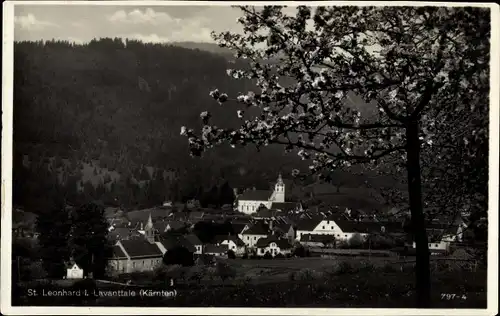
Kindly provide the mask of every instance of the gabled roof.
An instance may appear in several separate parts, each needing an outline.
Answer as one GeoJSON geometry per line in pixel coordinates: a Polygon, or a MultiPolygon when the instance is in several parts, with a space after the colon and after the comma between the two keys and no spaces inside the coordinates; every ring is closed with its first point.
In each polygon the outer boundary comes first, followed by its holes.
{"type": "Polygon", "coordinates": [[[241,233],[244,228],[247,224],[243,223],[231,223],[232,229],[233,227],[233,231],[236,235],[237,234],[241,233]]]}
{"type": "Polygon", "coordinates": [[[112,239],[127,239],[133,236],[139,235],[138,234],[138,232],[132,229],[125,227],[115,227],[113,230],[108,233],[108,237],[112,239]]]}
{"type": "Polygon", "coordinates": [[[276,221],[274,222],[273,223],[273,230],[276,229],[278,229],[286,233],[287,232],[289,231],[290,227],[293,227],[293,224],[291,223],[280,221],[276,221]]]}
{"type": "Polygon", "coordinates": [[[260,208],[253,217],[269,218],[276,217],[282,214],[282,212],[275,209],[260,208]]]}
{"type": "Polygon", "coordinates": [[[317,216],[312,217],[314,218],[306,218],[300,219],[297,223],[297,230],[307,231],[311,231],[315,229],[313,228],[316,228],[323,219],[324,218],[317,216]]]}
{"type": "Polygon", "coordinates": [[[281,249],[287,249],[292,248],[292,246],[288,241],[287,239],[282,239],[278,238],[275,236],[267,236],[269,237],[261,238],[257,241],[256,246],[258,248],[264,248],[268,246],[273,242],[277,244],[277,246],[281,249]]]}
{"type": "Polygon", "coordinates": [[[238,200],[243,201],[241,200],[258,201],[268,201],[271,196],[273,192],[269,190],[248,190],[238,196],[238,200]]]}
{"type": "Polygon", "coordinates": [[[262,224],[258,223],[251,226],[241,234],[244,235],[268,235],[269,233],[269,228],[266,226],[262,224]]]}
{"type": "Polygon", "coordinates": [[[163,208],[157,207],[159,208],[154,208],[132,211],[128,212],[124,215],[132,222],[137,222],[137,221],[141,222],[146,223],[150,214],[153,220],[158,219],[160,219],[168,216],[171,212],[172,211],[168,208],[163,208]]]}
{"type": "Polygon", "coordinates": [[[271,204],[271,208],[273,209],[280,210],[286,212],[292,210],[294,210],[298,205],[298,203],[296,202],[274,202],[271,204]]]}
{"type": "Polygon", "coordinates": [[[163,236],[160,242],[161,242],[166,250],[170,250],[176,247],[182,247],[186,248],[191,252],[195,252],[196,250],[195,246],[189,241],[186,237],[179,234],[168,234],[170,235],[163,236]]]}
{"type": "Polygon", "coordinates": [[[217,243],[221,243],[224,241],[228,240],[232,241],[239,247],[245,246],[245,244],[238,236],[232,235],[219,235],[215,237],[214,240],[217,243]]]}
{"type": "Polygon", "coordinates": [[[126,252],[131,258],[136,258],[157,257],[161,257],[162,253],[156,244],[152,244],[144,240],[124,240],[120,241],[126,252]]]}
{"type": "Polygon", "coordinates": [[[112,257],[118,259],[127,259],[127,257],[120,247],[115,245],[115,246],[112,247],[112,257]]]}
{"type": "Polygon", "coordinates": [[[226,245],[221,245],[207,244],[206,246],[205,244],[204,251],[202,252],[210,254],[211,253],[226,253],[228,250],[228,246],[226,245]]]}
{"type": "Polygon", "coordinates": [[[186,226],[185,222],[173,220],[166,222],[166,223],[165,227],[170,226],[170,230],[171,229],[175,230],[180,229],[186,226]]]}
{"type": "Polygon", "coordinates": [[[191,244],[195,246],[198,245],[202,245],[202,243],[196,234],[192,233],[185,236],[185,237],[191,244]]]}

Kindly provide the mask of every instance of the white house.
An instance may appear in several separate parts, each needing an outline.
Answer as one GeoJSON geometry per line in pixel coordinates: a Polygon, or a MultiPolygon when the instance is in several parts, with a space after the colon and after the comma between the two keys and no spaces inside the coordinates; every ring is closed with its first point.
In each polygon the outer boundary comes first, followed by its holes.
{"type": "MultiPolygon", "coordinates": [[[[438,241],[430,242],[428,243],[428,247],[431,253],[432,252],[449,252],[450,248],[450,242],[448,241],[440,240],[442,241],[438,241]]],[[[413,248],[416,248],[416,244],[417,243],[413,242],[413,248]]]]}
{"type": "Polygon", "coordinates": [[[272,208],[272,203],[285,203],[285,186],[280,173],[273,191],[265,190],[249,190],[243,193],[237,197],[237,208],[239,212],[249,214],[256,212],[258,208],[262,205],[269,209],[272,208]]]}
{"type": "Polygon", "coordinates": [[[274,236],[270,236],[265,238],[262,238],[256,243],[257,253],[258,256],[264,256],[267,252],[273,257],[279,254],[286,255],[292,253],[292,246],[287,239],[281,239],[274,236]]]}
{"type": "Polygon", "coordinates": [[[67,279],[82,279],[83,277],[83,269],[81,269],[75,262],[71,267],[67,269],[67,279]]]}
{"type": "Polygon", "coordinates": [[[259,239],[267,237],[270,233],[268,226],[267,226],[260,224],[255,224],[253,225],[247,229],[242,231],[243,232],[237,236],[244,242],[246,246],[250,248],[254,247],[259,239]]]}
{"type": "Polygon", "coordinates": [[[227,236],[218,236],[216,237],[217,245],[227,245],[228,250],[232,250],[235,254],[237,256],[242,256],[246,251],[246,246],[244,242],[237,236],[231,235],[227,236]]]}
{"type": "Polygon", "coordinates": [[[301,241],[301,236],[305,234],[310,235],[330,235],[334,236],[336,240],[341,240],[346,241],[356,234],[360,234],[361,236],[366,238],[369,234],[370,231],[381,231],[380,224],[372,222],[359,222],[351,221],[335,216],[329,216],[325,218],[321,217],[306,218],[297,223],[296,240],[301,241]]]}

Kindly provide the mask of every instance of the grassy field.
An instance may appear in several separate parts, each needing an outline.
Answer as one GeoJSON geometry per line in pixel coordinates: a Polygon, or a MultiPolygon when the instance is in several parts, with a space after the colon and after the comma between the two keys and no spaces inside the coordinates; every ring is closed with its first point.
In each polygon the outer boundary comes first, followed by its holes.
{"type": "MultiPolygon", "coordinates": [[[[240,259],[227,261],[235,272],[235,277],[224,282],[218,277],[205,278],[199,283],[186,278],[176,286],[177,294],[176,298],[138,296],[132,299],[128,297],[102,297],[91,300],[79,298],[56,298],[30,297],[26,294],[28,288],[33,288],[34,284],[18,284],[12,296],[16,298],[15,305],[54,305],[69,306],[73,305],[122,306],[207,306],[234,307],[238,306],[251,307],[359,307],[384,307],[411,308],[415,299],[414,272],[410,267],[402,271],[387,264],[387,258],[374,258],[370,261],[351,258],[347,259],[303,258],[302,259],[264,260],[248,260],[240,259]]],[[[486,308],[486,271],[481,269],[475,272],[441,269],[432,272],[432,302],[434,308],[486,308]],[[455,293],[459,299],[448,300],[440,298],[442,293],[455,293]]],[[[96,287],[100,290],[155,289],[166,288],[158,285],[152,286],[153,277],[146,274],[142,278],[140,286],[128,286],[98,282],[96,287]]],[[[60,282],[53,287],[72,286],[60,282]]]]}

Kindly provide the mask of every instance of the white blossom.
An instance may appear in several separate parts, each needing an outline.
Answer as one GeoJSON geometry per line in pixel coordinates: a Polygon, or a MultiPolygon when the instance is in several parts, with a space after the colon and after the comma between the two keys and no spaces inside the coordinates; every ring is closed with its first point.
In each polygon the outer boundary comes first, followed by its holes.
{"type": "Polygon", "coordinates": [[[182,126],[181,129],[180,135],[185,136],[187,134],[187,130],[186,126],[182,126]]]}

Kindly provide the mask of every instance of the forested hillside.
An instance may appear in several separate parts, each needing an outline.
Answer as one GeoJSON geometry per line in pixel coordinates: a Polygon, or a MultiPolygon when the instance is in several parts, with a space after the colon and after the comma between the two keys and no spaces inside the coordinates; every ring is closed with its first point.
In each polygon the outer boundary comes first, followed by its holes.
{"type": "Polygon", "coordinates": [[[131,207],[161,203],[165,198],[182,199],[228,181],[232,187],[267,186],[270,180],[275,178],[279,168],[291,169],[301,165],[295,154],[286,156],[280,148],[270,147],[259,153],[253,148],[239,149],[221,148],[202,158],[190,158],[186,141],[180,135],[181,125],[193,126],[200,123],[199,113],[206,110],[214,114],[215,122],[227,126],[239,121],[235,108],[232,116],[209,97],[209,92],[216,87],[233,94],[253,89],[254,85],[248,81],[236,81],[227,76],[226,69],[235,66],[225,55],[194,49],[117,39],[99,39],[84,45],[77,45],[66,42],[19,42],[15,44],[14,107],[14,204],[36,211],[53,194],[64,196],[71,202],[89,198],[131,207]]]}

